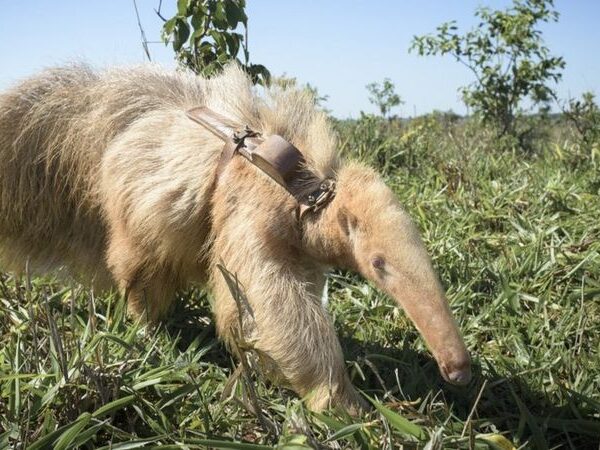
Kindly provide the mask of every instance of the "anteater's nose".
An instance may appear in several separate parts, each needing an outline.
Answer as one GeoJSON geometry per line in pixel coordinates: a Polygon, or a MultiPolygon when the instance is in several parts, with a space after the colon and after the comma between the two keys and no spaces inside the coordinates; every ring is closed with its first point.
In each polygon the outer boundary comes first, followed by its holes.
{"type": "Polygon", "coordinates": [[[470,356],[466,355],[465,356],[449,363],[441,366],[441,372],[444,379],[450,383],[457,385],[465,385],[469,383],[472,377],[470,356]]]}
{"type": "Polygon", "coordinates": [[[470,368],[466,368],[468,369],[454,371],[449,373],[447,377],[449,382],[453,384],[460,385],[465,385],[469,383],[472,377],[470,368]]]}

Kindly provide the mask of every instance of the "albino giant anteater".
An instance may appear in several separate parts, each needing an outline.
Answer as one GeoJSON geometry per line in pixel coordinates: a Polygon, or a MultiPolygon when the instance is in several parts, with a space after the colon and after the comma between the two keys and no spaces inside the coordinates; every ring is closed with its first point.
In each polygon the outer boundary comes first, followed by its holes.
{"type": "Polygon", "coordinates": [[[354,410],[361,402],[346,374],[344,359],[332,323],[320,300],[327,268],[338,267],[356,270],[397,301],[422,333],[446,380],[460,385],[470,380],[470,359],[417,230],[393,194],[374,171],[358,163],[339,161],[334,136],[324,115],[315,110],[311,97],[299,90],[274,88],[259,96],[241,69],[232,65],[216,78],[204,79],[188,74],[168,72],[152,66],[96,72],[82,65],[47,70],[0,94],[0,257],[3,268],[19,271],[27,264],[34,270],[64,269],[100,286],[115,285],[127,294],[130,312],[153,322],[169,313],[176,290],[192,283],[204,283],[211,289],[218,334],[231,345],[238,327],[238,309],[219,268],[220,263],[238,277],[253,313],[252,341],[256,352],[277,370],[277,376],[307,400],[308,406],[316,410],[335,404],[354,410]],[[224,144],[211,130],[191,120],[186,112],[197,107],[206,107],[241,127],[246,126],[266,137],[278,135],[303,153],[302,171],[311,176],[295,179],[297,193],[317,190],[321,179],[335,180],[335,195],[319,209],[298,216],[298,199],[246,158],[235,154],[219,169],[224,144]]]}

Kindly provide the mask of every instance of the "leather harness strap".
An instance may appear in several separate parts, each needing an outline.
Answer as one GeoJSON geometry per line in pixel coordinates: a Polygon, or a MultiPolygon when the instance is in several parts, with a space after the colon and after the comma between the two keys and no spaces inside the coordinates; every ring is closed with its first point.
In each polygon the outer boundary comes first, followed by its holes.
{"type": "Polygon", "coordinates": [[[229,161],[238,153],[251,162],[288,191],[298,202],[299,219],[303,217],[308,211],[316,211],[327,205],[335,195],[335,182],[331,179],[321,180],[318,187],[307,193],[302,189],[298,190],[298,185],[307,179],[319,179],[316,175],[306,168],[306,161],[303,155],[296,147],[279,135],[274,134],[264,139],[261,134],[247,127],[241,129],[236,123],[206,107],[195,107],[186,112],[189,117],[225,142],[216,173],[217,180],[221,176],[229,161]]]}

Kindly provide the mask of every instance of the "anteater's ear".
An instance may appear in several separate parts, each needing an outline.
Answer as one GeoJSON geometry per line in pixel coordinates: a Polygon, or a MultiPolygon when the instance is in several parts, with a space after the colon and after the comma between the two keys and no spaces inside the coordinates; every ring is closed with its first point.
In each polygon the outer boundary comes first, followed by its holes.
{"type": "Polygon", "coordinates": [[[337,216],[338,222],[341,228],[346,235],[350,237],[354,234],[358,226],[358,218],[353,214],[345,207],[338,208],[337,216]]]}

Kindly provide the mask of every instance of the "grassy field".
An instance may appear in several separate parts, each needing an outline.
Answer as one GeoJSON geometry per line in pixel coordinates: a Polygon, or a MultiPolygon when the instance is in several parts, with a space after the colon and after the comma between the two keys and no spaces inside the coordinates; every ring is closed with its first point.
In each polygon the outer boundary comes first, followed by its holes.
{"type": "Polygon", "coordinates": [[[0,447],[43,449],[91,448],[128,449],[145,447],[177,448],[292,449],[479,448],[484,449],[537,448],[599,449],[600,441],[600,174],[598,149],[578,145],[577,137],[548,125],[527,152],[500,148],[500,143],[473,123],[457,123],[440,116],[399,124],[368,117],[339,124],[343,152],[366,160],[381,170],[419,226],[438,269],[474,360],[475,378],[467,388],[452,387],[442,381],[436,367],[411,323],[386,297],[352,274],[337,272],[330,277],[330,310],[339,334],[353,382],[374,404],[373,412],[355,419],[339,411],[316,414],[307,411],[295,396],[260,379],[251,369],[235,372],[236,364],[216,339],[207,294],[196,289],[182,294],[180,305],[170,320],[157,329],[146,329],[130,321],[124,313],[124,302],[118,295],[95,293],[77,284],[42,278],[0,276],[0,447]]]}

